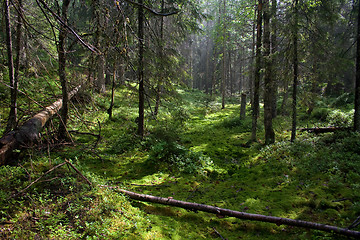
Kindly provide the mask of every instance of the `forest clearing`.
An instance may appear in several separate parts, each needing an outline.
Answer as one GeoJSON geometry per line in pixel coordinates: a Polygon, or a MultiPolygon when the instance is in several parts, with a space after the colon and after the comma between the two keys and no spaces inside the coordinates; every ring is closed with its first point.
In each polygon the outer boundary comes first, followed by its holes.
{"type": "Polygon", "coordinates": [[[359,1],[333,0],[329,1],[299,0],[280,1],[272,0],[228,0],[208,1],[188,0],[162,1],[74,0],[4,0],[1,6],[0,65],[0,203],[0,239],[337,239],[358,239],[360,234],[360,52],[359,1]]]}

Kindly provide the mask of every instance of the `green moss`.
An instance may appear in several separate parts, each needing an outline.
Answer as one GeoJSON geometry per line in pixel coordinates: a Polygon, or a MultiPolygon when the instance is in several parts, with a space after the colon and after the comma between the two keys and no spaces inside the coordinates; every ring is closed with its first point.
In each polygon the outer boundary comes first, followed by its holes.
{"type": "MultiPolygon", "coordinates": [[[[50,154],[31,152],[32,160],[20,167],[0,168],[1,183],[0,200],[4,202],[12,191],[21,189],[29,184],[28,178],[35,179],[65,158],[71,159],[78,169],[95,184],[116,185],[136,192],[200,203],[246,212],[305,220],[346,227],[360,214],[360,184],[360,166],[358,134],[341,133],[316,136],[306,133],[299,134],[298,139],[295,143],[288,142],[291,123],[287,117],[280,116],[274,121],[277,143],[265,147],[260,143],[249,144],[251,125],[250,116],[243,120],[238,119],[239,105],[229,104],[222,111],[220,102],[209,98],[199,91],[178,90],[175,97],[161,107],[156,121],[147,115],[145,139],[136,137],[136,121],[137,113],[136,96],[129,87],[117,88],[113,120],[109,120],[106,111],[109,105],[109,94],[92,96],[92,103],[79,110],[82,120],[72,117],[71,128],[102,134],[99,142],[92,136],[74,135],[75,146],[66,147],[50,154]],[[193,163],[195,171],[183,171],[193,163]]],[[[100,239],[210,239],[219,237],[216,231],[228,239],[327,239],[335,236],[331,234],[285,226],[229,218],[206,213],[189,211],[173,207],[134,201],[110,189],[96,187],[91,190],[77,174],[70,169],[64,167],[55,171],[44,179],[48,180],[35,185],[24,197],[12,200],[12,206],[1,207],[2,221],[13,219],[15,223],[11,230],[0,236],[9,238],[100,239]]],[[[263,130],[260,126],[258,135],[262,140],[263,130]]]]}

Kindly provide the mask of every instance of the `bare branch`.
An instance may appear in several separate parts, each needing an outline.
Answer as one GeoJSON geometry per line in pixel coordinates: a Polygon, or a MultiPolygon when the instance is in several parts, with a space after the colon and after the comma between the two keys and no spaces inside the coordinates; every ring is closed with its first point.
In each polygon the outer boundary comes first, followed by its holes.
{"type": "MultiPolygon", "coordinates": [[[[145,9],[151,13],[158,16],[169,16],[177,14],[181,11],[179,10],[177,10],[173,12],[165,13],[160,13],[142,4],[140,4],[136,2],[134,2],[130,0],[123,0],[129,3],[145,9]]],[[[117,6],[119,3],[119,1],[117,0],[115,0],[117,6]]]]}
{"type": "Polygon", "coordinates": [[[36,183],[42,178],[46,175],[58,168],[66,164],[67,164],[67,162],[63,162],[63,163],[57,165],[52,168],[46,172],[41,176],[34,181],[32,182],[26,187],[17,193],[11,196],[11,197],[8,199],[13,198],[23,193],[34,184],[36,183]]]}
{"type": "Polygon", "coordinates": [[[64,22],[62,18],[61,18],[53,11],[50,8],[45,2],[44,0],[38,0],[43,6],[45,9],[49,11],[58,22],[70,31],[81,44],[92,52],[97,54],[101,54],[99,50],[87,43],[72,29],[69,25],[64,22]]]}

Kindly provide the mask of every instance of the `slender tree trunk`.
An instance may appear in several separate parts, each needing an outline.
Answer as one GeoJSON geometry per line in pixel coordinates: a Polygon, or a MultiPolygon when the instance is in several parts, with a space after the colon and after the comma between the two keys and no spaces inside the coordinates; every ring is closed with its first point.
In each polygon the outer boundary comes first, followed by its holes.
{"type": "MultiPolygon", "coordinates": [[[[212,98],[215,93],[215,89],[216,75],[216,62],[214,61],[212,61],[212,66],[213,72],[212,70],[211,84],[210,97],[212,98]]],[[[215,50],[214,52],[214,56],[216,54],[215,50]]]]}
{"type": "Polygon", "coordinates": [[[4,0],[4,13],[5,17],[6,35],[6,40],[7,50],[8,60],[9,80],[11,89],[10,90],[10,103],[10,111],[6,129],[5,132],[8,132],[15,128],[17,123],[17,83],[14,74],[14,64],[13,60],[12,41],[11,27],[10,10],[10,4],[9,0],[4,0]]]}
{"type": "Polygon", "coordinates": [[[254,83],[254,94],[252,110],[252,132],[251,139],[252,141],[256,141],[257,122],[259,114],[259,106],[260,78],[261,62],[262,32],[262,20],[263,2],[264,1],[260,0],[258,2],[257,21],[257,25],[256,46],[256,55],[254,83]]]}
{"type": "Polygon", "coordinates": [[[277,108],[278,84],[277,71],[275,67],[276,65],[277,67],[277,55],[276,57],[277,49],[277,20],[277,0],[272,0],[271,9],[271,43],[272,67],[273,65],[272,74],[272,80],[273,84],[272,91],[273,89],[272,97],[272,117],[275,118],[277,117],[277,108]]]}
{"type": "Polygon", "coordinates": [[[232,98],[234,91],[234,84],[232,70],[232,55],[230,49],[228,52],[228,78],[227,76],[228,81],[228,85],[230,85],[230,95],[232,98]]]}
{"type": "Polygon", "coordinates": [[[355,93],[355,104],[354,123],[354,131],[360,132],[360,2],[358,5],[358,11],[357,30],[357,42],[356,61],[356,74],[355,93]]]}
{"type": "Polygon", "coordinates": [[[143,138],[144,132],[144,103],[145,99],[144,78],[144,12],[142,7],[143,3],[143,0],[139,0],[140,7],[139,5],[138,10],[138,27],[139,49],[139,57],[138,62],[139,60],[138,72],[139,94],[139,107],[138,126],[138,135],[143,138]]]}
{"type": "MultiPolygon", "coordinates": [[[[256,15],[257,10],[255,8],[254,11],[254,23],[252,29],[252,36],[251,55],[251,78],[249,82],[250,98],[250,104],[253,108],[254,104],[254,92],[255,74],[255,55],[256,37],[256,29],[257,23],[256,25],[257,19],[257,13],[256,15]]],[[[256,0],[254,0],[254,5],[256,4],[256,0]]]]}
{"type": "Polygon", "coordinates": [[[292,113],[292,123],[291,142],[295,141],[296,136],[297,116],[297,96],[298,76],[298,52],[297,47],[298,35],[297,37],[298,31],[298,0],[293,0],[294,15],[294,19],[293,34],[292,32],[293,38],[293,92],[292,113]]]}
{"type": "MultiPolygon", "coordinates": [[[[161,16],[160,23],[160,34],[159,53],[160,64],[158,67],[159,73],[157,85],[156,90],[156,101],[154,111],[154,117],[156,118],[158,114],[161,98],[161,92],[163,81],[163,69],[161,69],[161,64],[163,61],[163,55],[164,39],[163,35],[164,23],[164,18],[165,17],[161,16]]],[[[161,5],[161,12],[163,12],[164,8],[164,0],[162,0],[161,5]]]]}
{"type": "Polygon", "coordinates": [[[210,70],[211,58],[210,51],[212,48],[212,43],[210,38],[208,38],[207,41],[206,58],[206,63],[205,86],[205,90],[206,94],[209,94],[211,86],[211,75],[210,70]]]}
{"type": "MultiPolygon", "coordinates": [[[[103,20],[102,11],[101,0],[95,0],[94,3],[94,13],[96,21],[95,43],[97,49],[103,49],[102,45],[102,41],[103,37],[102,38],[103,30],[103,20]]],[[[96,65],[96,72],[97,74],[95,83],[96,87],[99,92],[99,93],[103,93],[106,91],[105,78],[105,56],[102,50],[102,53],[97,55],[95,58],[96,62],[95,67],[96,65]]]]}
{"type": "Polygon", "coordinates": [[[241,101],[240,114],[240,118],[241,120],[245,119],[246,113],[246,99],[247,95],[244,93],[242,93],[241,96],[241,101]]]}
{"type": "Polygon", "coordinates": [[[264,81],[265,85],[264,96],[264,116],[265,138],[265,144],[271,144],[275,142],[275,134],[272,125],[272,116],[273,90],[272,67],[272,63],[270,53],[270,13],[269,0],[264,0],[264,12],[263,16],[264,20],[264,39],[263,37],[264,45],[264,50],[265,70],[265,74],[264,81]]]}
{"type": "MultiPolygon", "coordinates": [[[[68,137],[66,128],[67,124],[68,116],[68,97],[66,71],[66,53],[65,46],[67,35],[67,31],[66,27],[61,24],[60,23],[59,37],[58,52],[59,70],[58,72],[61,84],[62,90],[62,107],[60,115],[60,121],[58,133],[60,139],[65,139],[68,137]]],[[[67,23],[67,18],[68,8],[71,0],[64,0],[62,7],[62,18],[65,23],[67,23]]]]}
{"type": "Polygon", "coordinates": [[[115,60],[113,64],[113,72],[112,83],[111,96],[111,100],[109,108],[107,111],[109,116],[109,119],[112,119],[113,112],[114,100],[115,93],[116,81],[116,74],[117,76],[116,68],[116,64],[117,62],[115,57],[115,60]]]}
{"type": "Polygon", "coordinates": [[[222,109],[226,108],[225,107],[225,102],[226,84],[226,44],[226,30],[225,23],[226,5],[226,0],[223,0],[223,10],[222,19],[223,37],[223,50],[222,69],[222,81],[221,85],[222,97],[222,109]]]}

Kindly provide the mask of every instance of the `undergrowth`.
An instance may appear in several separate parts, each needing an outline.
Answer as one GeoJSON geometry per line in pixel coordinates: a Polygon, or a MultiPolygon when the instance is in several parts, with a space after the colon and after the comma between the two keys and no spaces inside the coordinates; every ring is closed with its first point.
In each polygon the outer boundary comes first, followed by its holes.
{"type": "MultiPolygon", "coordinates": [[[[246,212],[311,221],[344,227],[348,227],[360,214],[360,151],[359,134],[345,131],[318,135],[300,132],[294,144],[289,141],[291,123],[288,116],[279,116],[274,121],[277,143],[267,146],[263,145],[263,127],[259,118],[258,143],[250,143],[251,121],[250,113],[244,120],[239,120],[239,108],[234,99],[222,110],[218,100],[210,98],[199,91],[177,90],[177,98],[162,105],[159,115],[155,118],[151,112],[147,112],[146,131],[144,138],[136,136],[136,119],[137,115],[136,96],[124,86],[116,91],[113,119],[109,120],[106,111],[109,105],[109,94],[94,97],[84,94],[82,98],[90,103],[83,107],[75,101],[78,111],[72,113],[70,128],[80,131],[101,134],[100,140],[92,135],[72,134],[75,145],[61,147],[50,153],[47,148],[40,151],[28,151],[14,166],[0,166],[0,238],[7,239],[215,239],[221,237],[230,239],[346,239],[335,234],[287,226],[242,220],[131,200],[108,186],[115,186],[141,193],[216,206],[246,212]],[[93,185],[89,187],[82,177],[66,164],[44,175],[51,168],[65,161],[70,160],[93,185]],[[21,193],[31,182],[40,177],[39,181],[21,193]]],[[[351,126],[351,110],[326,107],[321,108],[316,109],[309,115],[303,114],[299,125],[351,126]]],[[[335,106],[347,100],[347,95],[329,103],[335,106]]]]}

